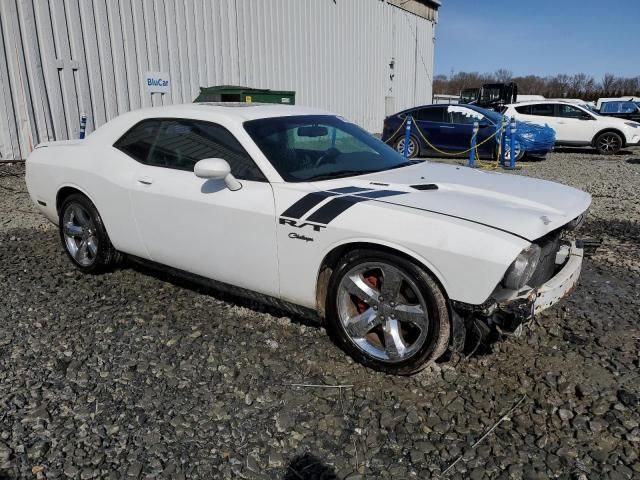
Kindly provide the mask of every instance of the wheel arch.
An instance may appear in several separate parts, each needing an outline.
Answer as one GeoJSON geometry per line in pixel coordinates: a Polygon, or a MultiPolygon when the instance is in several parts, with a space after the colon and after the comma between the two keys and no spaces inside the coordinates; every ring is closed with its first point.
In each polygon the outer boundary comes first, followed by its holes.
{"type": "MultiPolygon", "coordinates": [[[[59,187],[56,196],[56,211],[59,215],[62,205],[65,199],[74,194],[81,194],[88,198],[95,206],[95,202],[91,196],[85,191],[76,185],[70,184],[66,184],[59,187]]],[[[96,209],[98,208],[96,205],[96,209]]]]}
{"type": "Polygon", "coordinates": [[[615,133],[621,137],[622,143],[621,147],[626,147],[627,142],[626,137],[622,131],[613,127],[607,127],[597,132],[594,136],[591,142],[591,146],[596,146],[596,142],[599,136],[605,133],[615,133]]]}
{"type": "Polygon", "coordinates": [[[324,257],[319,267],[316,279],[316,310],[323,324],[326,316],[326,300],[329,286],[329,282],[333,271],[342,257],[355,250],[365,249],[378,251],[382,253],[390,253],[402,257],[423,269],[431,276],[441,289],[443,294],[448,301],[449,297],[443,280],[437,269],[415,253],[394,245],[389,245],[367,241],[353,241],[334,246],[324,257]]]}

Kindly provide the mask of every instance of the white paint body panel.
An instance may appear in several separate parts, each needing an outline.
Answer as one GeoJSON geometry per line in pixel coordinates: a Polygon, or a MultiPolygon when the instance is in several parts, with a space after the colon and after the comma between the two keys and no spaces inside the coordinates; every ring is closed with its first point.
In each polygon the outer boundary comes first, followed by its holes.
{"type": "MultiPolygon", "coordinates": [[[[289,106],[263,106],[227,107],[191,104],[136,111],[113,120],[80,142],[56,142],[36,149],[27,161],[27,184],[32,200],[52,222],[57,222],[56,195],[62,187],[71,186],[85,193],[98,208],[113,244],[118,250],[217,280],[271,295],[308,308],[315,308],[317,276],[325,256],[337,247],[354,243],[381,245],[408,254],[437,277],[450,299],[477,305],[486,301],[514,259],[530,242],[563,225],[588,209],[590,195],[569,187],[530,178],[480,172],[461,167],[425,163],[369,175],[317,182],[288,183],[283,181],[245,131],[242,124],[245,120],[288,115],[325,114],[319,110],[289,106]],[[198,119],[218,123],[233,133],[266,176],[268,183],[242,181],[242,190],[229,191],[221,180],[202,180],[190,172],[143,165],[112,147],[113,143],[139,120],[155,117],[198,119]],[[373,190],[395,190],[399,195],[357,203],[318,230],[279,222],[281,213],[309,193],[346,187],[358,187],[373,190]],[[410,186],[428,183],[439,185],[437,190],[417,191],[410,186]],[[303,234],[313,241],[294,239],[291,234],[303,234]]],[[[300,217],[302,224],[322,203],[300,217]]]]}

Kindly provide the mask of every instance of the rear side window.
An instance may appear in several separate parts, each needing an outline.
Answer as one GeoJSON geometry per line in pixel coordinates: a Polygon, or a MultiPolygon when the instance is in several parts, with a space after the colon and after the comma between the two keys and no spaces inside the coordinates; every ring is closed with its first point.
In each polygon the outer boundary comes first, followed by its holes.
{"type": "Polygon", "coordinates": [[[525,106],[521,106],[515,107],[516,112],[522,114],[531,114],[531,106],[529,105],[523,105],[525,106]]]}
{"type": "Polygon", "coordinates": [[[476,122],[480,122],[485,118],[483,114],[472,109],[462,106],[453,105],[447,107],[448,114],[450,123],[468,125],[472,125],[476,122]]]}
{"type": "Polygon", "coordinates": [[[141,122],[136,125],[132,128],[115,143],[113,146],[140,162],[146,163],[147,159],[155,141],[161,121],[153,119],[141,122]]]}
{"type": "Polygon", "coordinates": [[[255,164],[253,160],[236,139],[227,129],[219,125],[204,121],[181,119],[150,119],[141,122],[134,126],[117,141],[113,146],[140,162],[149,165],[182,170],[193,171],[196,162],[206,158],[222,158],[228,162],[232,172],[237,178],[246,180],[265,181],[265,177],[255,164]]]}
{"type": "Polygon", "coordinates": [[[414,111],[412,114],[416,119],[420,121],[441,122],[446,121],[444,116],[445,108],[443,107],[433,107],[431,108],[424,108],[414,111]]]}
{"type": "Polygon", "coordinates": [[[530,106],[531,110],[529,115],[544,116],[554,116],[554,104],[535,104],[530,106]]]}

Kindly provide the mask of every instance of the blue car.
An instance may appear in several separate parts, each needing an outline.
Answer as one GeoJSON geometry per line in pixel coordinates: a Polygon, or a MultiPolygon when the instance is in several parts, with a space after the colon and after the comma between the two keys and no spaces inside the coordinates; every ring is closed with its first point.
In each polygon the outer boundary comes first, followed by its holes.
{"type": "MultiPolygon", "coordinates": [[[[462,157],[468,155],[474,122],[478,122],[479,128],[477,139],[479,157],[483,159],[495,159],[498,151],[498,145],[495,136],[490,139],[502,122],[503,114],[471,105],[429,105],[412,108],[387,117],[384,122],[382,139],[401,153],[405,151],[405,131],[404,122],[410,114],[414,122],[409,140],[408,155],[411,158],[432,156],[441,157],[445,155],[437,150],[451,154],[457,153],[462,157]]],[[[555,131],[547,126],[541,126],[519,121],[516,128],[516,161],[525,156],[542,158],[553,149],[555,142],[555,131]]],[[[508,153],[510,148],[504,149],[508,153]]]]}

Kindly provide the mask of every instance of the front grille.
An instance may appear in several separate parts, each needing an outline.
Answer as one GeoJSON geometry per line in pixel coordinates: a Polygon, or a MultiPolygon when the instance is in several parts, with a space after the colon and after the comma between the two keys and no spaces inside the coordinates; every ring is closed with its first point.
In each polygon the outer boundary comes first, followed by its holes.
{"type": "Polygon", "coordinates": [[[534,242],[541,248],[541,256],[537,267],[531,279],[527,282],[529,286],[536,288],[542,285],[554,276],[558,268],[556,264],[556,255],[560,248],[561,244],[561,230],[557,230],[534,242]]]}

